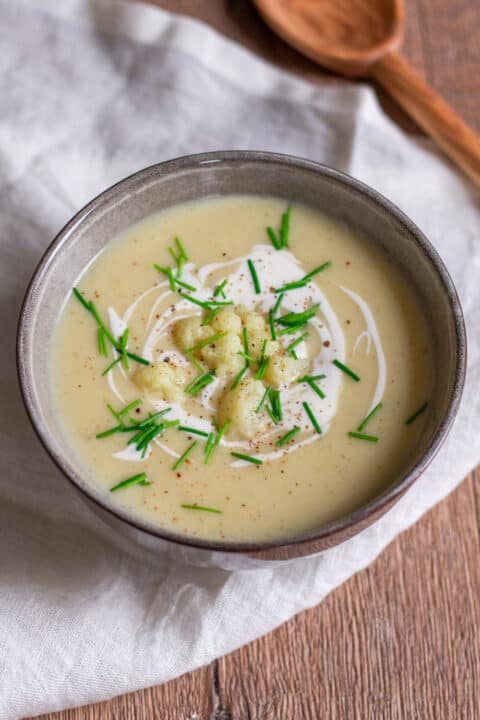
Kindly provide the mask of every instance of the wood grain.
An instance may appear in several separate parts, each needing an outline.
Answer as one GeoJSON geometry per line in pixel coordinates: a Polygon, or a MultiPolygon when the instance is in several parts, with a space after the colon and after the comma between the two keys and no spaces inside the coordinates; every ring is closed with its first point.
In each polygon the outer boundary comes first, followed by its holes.
{"type": "Polygon", "coordinates": [[[437,144],[452,161],[473,181],[476,186],[480,188],[480,138],[460,117],[439,94],[435,92],[399,53],[391,52],[380,59],[371,69],[371,74],[398,103],[437,144]]]}
{"type": "Polygon", "coordinates": [[[275,720],[280,717],[313,720],[321,718],[349,718],[403,720],[407,718],[438,719],[478,718],[480,691],[480,605],[476,592],[480,582],[480,565],[478,561],[478,526],[473,507],[475,491],[473,475],[446,501],[433,510],[417,525],[403,535],[372,565],[332,594],[320,606],[300,615],[268,636],[221,660],[219,667],[219,686],[221,690],[221,707],[228,711],[232,720],[275,720]]]}
{"type": "MultiPolygon", "coordinates": [[[[480,703],[480,471],[475,472],[448,498],[395,541],[372,565],[331,594],[321,605],[296,617],[271,634],[207,667],[159,687],[118,697],[109,702],[43,716],[43,720],[271,720],[478,720],[480,703]]],[[[480,3],[464,0],[408,0],[404,54],[469,122],[480,131],[480,42],[480,3]]],[[[317,83],[334,82],[334,78],[297,54],[268,31],[247,0],[155,0],[162,7],[199,17],[266,59],[317,83]]],[[[413,127],[390,101],[380,96],[387,111],[409,131],[413,127]]]]}

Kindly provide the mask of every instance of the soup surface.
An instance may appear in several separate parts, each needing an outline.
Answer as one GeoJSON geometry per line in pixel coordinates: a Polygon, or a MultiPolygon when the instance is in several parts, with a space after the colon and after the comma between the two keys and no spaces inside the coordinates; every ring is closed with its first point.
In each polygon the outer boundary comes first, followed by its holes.
{"type": "Polygon", "coordinates": [[[346,227],[309,208],[269,198],[232,196],[181,205],[145,219],[109,244],[86,269],[61,313],[52,346],[52,384],[63,428],[85,476],[120,506],[164,529],[191,536],[232,541],[257,541],[282,538],[310,531],[357,508],[387,488],[413,460],[424,426],[433,379],[432,349],[427,326],[414,291],[384,253],[346,227]]]}

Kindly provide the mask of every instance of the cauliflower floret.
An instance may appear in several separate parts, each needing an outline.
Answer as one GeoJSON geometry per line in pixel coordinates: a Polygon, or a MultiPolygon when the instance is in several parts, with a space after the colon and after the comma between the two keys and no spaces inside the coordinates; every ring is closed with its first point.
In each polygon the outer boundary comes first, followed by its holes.
{"type": "Polygon", "coordinates": [[[276,386],[283,384],[288,384],[299,377],[302,374],[304,374],[308,367],[308,361],[300,359],[296,359],[288,355],[277,355],[270,358],[264,377],[265,382],[269,383],[276,386]]]}
{"type": "Polygon", "coordinates": [[[182,389],[185,379],[184,370],[177,366],[173,367],[166,362],[162,362],[149,365],[138,370],[134,377],[136,384],[142,389],[148,393],[158,393],[163,400],[167,402],[181,402],[183,394],[182,389]]]}
{"type": "Polygon", "coordinates": [[[255,412],[265,392],[265,388],[262,382],[251,377],[242,380],[233,390],[227,389],[221,398],[218,409],[218,420],[220,427],[227,419],[231,421],[230,431],[245,439],[251,439],[256,435],[262,433],[265,428],[265,416],[255,412]]]}
{"type": "Polygon", "coordinates": [[[269,357],[278,353],[280,346],[278,342],[271,340],[270,329],[253,329],[248,331],[247,337],[248,339],[248,343],[249,355],[254,358],[258,359],[261,355],[264,341],[267,340],[265,348],[265,355],[269,357]]]}
{"type": "Polygon", "coordinates": [[[209,325],[214,331],[227,331],[240,336],[242,328],[241,320],[234,310],[229,308],[224,308],[212,319],[209,325]]]}
{"type": "Polygon", "coordinates": [[[247,328],[248,332],[256,330],[263,331],[267,334],[268,330],[267,323],[263,315],[257,312],[249,310],[241,304],[237,309],[237,313],[240,317],[242,321],[242,325],[247,328]]]}
{"type": "Polygon", "coordinates": [[[198,316],[194,316],[180,320],[174,325],[173,332],[174,338],[176,342],[183,351],[195,345],[212,334],[212,333],[208,326],[201,326],[202,318],[198,316]]]}
{"type": "Polygon", "coordinates": [[[202,348],[201,353],[201,358],[207,363],[209,367],[216,369],[216,375],[220,377],[233,372],[238,372],[244,364],[244,359],[238,354],[243,348],[240,338],[236,334],[229,333],[218,339],[213,343],[202,348]]]}

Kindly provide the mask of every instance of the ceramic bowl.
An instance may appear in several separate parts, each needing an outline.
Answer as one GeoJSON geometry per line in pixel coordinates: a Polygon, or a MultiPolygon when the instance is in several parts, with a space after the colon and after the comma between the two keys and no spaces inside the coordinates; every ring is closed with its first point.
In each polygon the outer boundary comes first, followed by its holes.
{"type": "Polygon", "coordinates": [[[466,361],[466,341],[462,311],[454,285],[441,259],[420,229],[394,205],[368,186],[331,168],[298,158],[262,152],[233,151],[210,153],[180,158],[152,166],[129,177],[102,193],[72,218],[54,240],[40,262],[27,291],[19,322],[17,354],[19,376],[24,401],[34,427],[44,447],[68,479],[98,511],[124,535],[133,531],[139,542],[173,548],[193,562],[250,567],[255,560],[283,560],[319,552],[349,538],[373,522],[389,509],[424,471],[445,439],[459,407],[464,380],[466,361]],[[87,482],[72,451],[63,434],[56,414],[49,381],[48,348],[59,311],[81,272],[96,254],[118,234],[150,214],[181,202],[231,194],[247,194],[275,196],[289,202],[301,202],[346,223],[383,248],[415,287],[431,327],[435,346],[436,380],[420,449],[409,460],[409,467],[402,475],[392,478],[390,486],[379,496],[350,514],[304,535],[285,540],[260,543],[232,543],[194,539],[160,529],[111,503],[109,496],[87,482]]]}

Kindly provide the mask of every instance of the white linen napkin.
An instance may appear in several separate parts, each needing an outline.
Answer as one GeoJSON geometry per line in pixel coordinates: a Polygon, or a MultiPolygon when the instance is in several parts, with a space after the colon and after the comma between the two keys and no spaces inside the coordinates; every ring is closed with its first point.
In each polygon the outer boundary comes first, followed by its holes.
{"type": "Polygon", "coordinates": [[[480,458],[480,332],[480,263],[478,194],[426,143],[407,137],[383,115],[370,89],[360,86],[314,87],[269,66],[200,23],[145,6],[87,0],[0,0],[0,183],[0,326],[3,338],[0,371],[0,719],[7,720],[91,702],[165,681],[206,663],[273,629],[292,615],[319,602],[331,590],[372,561],[389,542],[456,486],[480,458]],[[375,187],[405,210],[431,238],[449,267],[461,295],[469,329],[469,372],[462,410],[449,439],[431,467],[389,514],[359,536],[319,556],[249,573],[190,567],[121,540],[86,508],[40,447],[22,408],[15,375],[14,342],[16,321],[25,286],[40,255],[62,224],[91,197],[121,177],[154,162],[191,152],[235,148],[272,150],[304,156],[343,169],[375,187]]]}

